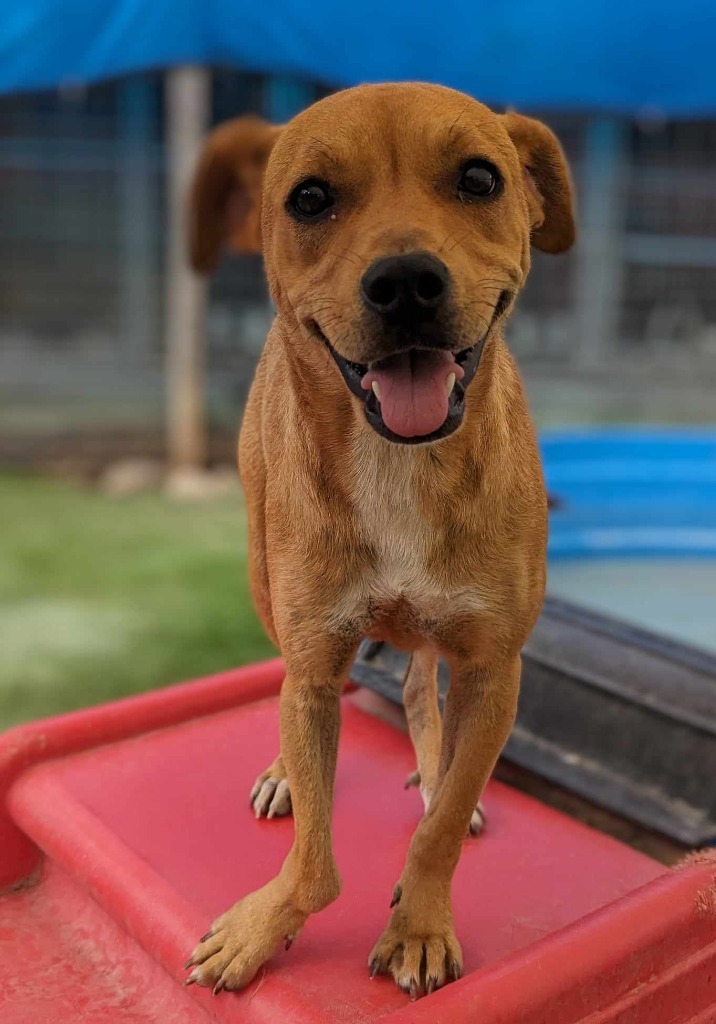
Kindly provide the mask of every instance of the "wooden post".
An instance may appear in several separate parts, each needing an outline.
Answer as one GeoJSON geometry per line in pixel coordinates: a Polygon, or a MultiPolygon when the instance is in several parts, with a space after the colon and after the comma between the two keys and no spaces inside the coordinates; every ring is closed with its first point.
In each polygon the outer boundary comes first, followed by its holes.
{"type": "Polygon", "coordinates": [[[205,401],[205,321],[207,288],[205,280],[194,275],[188,264],[187,245],[187,196],[199,149],[208,129],[210,93],[210,72],[203,68],[187,66],[170,70],[166,75],[166,132],[168,199],[168,241],[166,271],[166,334],[165,338],[167,443],[169,461],[173,468],[199,468],[205,464],[207,455],[207,431],[205,401]]]}

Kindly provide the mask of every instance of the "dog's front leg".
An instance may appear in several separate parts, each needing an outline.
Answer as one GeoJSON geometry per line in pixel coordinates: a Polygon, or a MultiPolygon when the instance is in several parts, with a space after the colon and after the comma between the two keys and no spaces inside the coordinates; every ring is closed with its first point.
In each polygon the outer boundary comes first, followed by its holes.
{"type": "MultiPolygon", "coordinates": [[[[188,981],[219,990],[243,988],[281,944],[290,945],[309,916],[330,904],[339,895],[340,879],[332,853],[331,812],[340,718],[339,704],[344,668],[326,678],[324,666],[330,659],[305,655],[299,659],[290,660],[280,699],[281,747],[291,789],[295,821],[294,844],[278,875],[264,887],[245,897],[215,921],[210,931],[196,948],[187,966],[193,968],[188,981]]],[[[346,657],[345,665],[349,664],[352,652],[346,657]]]]}
{"type": "Polygon", "coordinates": [[[393,894],[393,911],[389,925],[372,951],[369,962],[371,973],[390,973],[401,988],[415,998],[459,977],[462,971],[462,952],[454,930],[451,902],[451,882],[473,811],[511,729],[516,711],[520,669],[519,656],[509,663],[488,669],[465,665],[453,665],[453,679],[446,703],[438,781],[428,809],[417,828],[410,845],[405,865],[393,894]]]}

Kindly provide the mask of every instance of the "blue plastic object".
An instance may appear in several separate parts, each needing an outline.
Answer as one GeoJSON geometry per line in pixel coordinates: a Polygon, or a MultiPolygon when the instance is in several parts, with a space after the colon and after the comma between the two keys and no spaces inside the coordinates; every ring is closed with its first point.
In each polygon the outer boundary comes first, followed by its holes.
{"type": "Polygon", "coordinates": [[[336,86],[387,80],[430,80],[461,89],[493,104],[513,104],[520,107],[612,111],[633,114],[655,109],[670,116],[705,116],[716,111],[716,76],[712,73],[716,26],[712,0],[685,0],[677,9],[667,0],[585,3],[561,0],[546,5],[540,0],[521,0],[472,8],[453,0],[436,5],[425,0],[368,0],[339,4],[316,0],[309,6],[299,0],[278,0],[270,4],[230,0],[24,0],[5,4],[0,18],[0,92],[48,88],[185,63],[233,65],[243,70],[302,77],[336,86]]]}
{"type": "Polygon", "coordinates": [[[558,505],[551,514],[549,552],[551,558],[618,555],[669,556],[716,556],[716,431],[682,430],[591,430],[547,433],[541,439],[548,489],[558,505]]]}

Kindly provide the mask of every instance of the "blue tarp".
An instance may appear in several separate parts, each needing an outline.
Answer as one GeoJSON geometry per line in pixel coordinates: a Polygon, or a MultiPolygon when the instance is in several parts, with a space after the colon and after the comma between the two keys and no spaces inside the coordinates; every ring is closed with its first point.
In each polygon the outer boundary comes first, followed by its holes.
{"type": "Polygon", "coordinates": [[[489,102],[531,108],[587,109],[635,113],[652,110],[671,116],[712,115],[716,110],[716,0],[546,0],[505,0],[479,4],[453,0],[344,0],[332,3],[323,0],[5,0],[0,17],[0,92],[30,90],[89,81],[188,62],[233,66],[245,70],[300,76],[335,86],[382,80],[430,80],[460,88],[489,102]]]}

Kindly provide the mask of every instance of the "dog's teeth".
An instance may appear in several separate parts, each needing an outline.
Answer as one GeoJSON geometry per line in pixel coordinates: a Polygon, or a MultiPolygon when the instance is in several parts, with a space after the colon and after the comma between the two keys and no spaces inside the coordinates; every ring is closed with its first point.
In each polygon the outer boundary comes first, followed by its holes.
{"type": "MultiPolygon", "coordinates": [[[[371,384],[372,390],[378,400],[380,401],[380,391],[379,387],[378,382],[374,380],[371,384]]],[[[454,380],[454,373],[453,378],[454,380]]]]}
{"type": "Polygon", "coordinates": [[[454,387],[456,379],[456,375],[453,371],[448,376],[446,380],[446,388],[448,397],[450,396],[454,387]]]}

